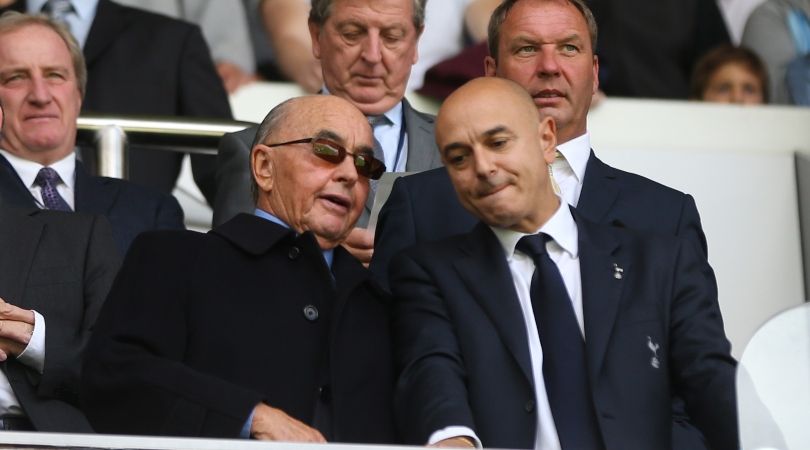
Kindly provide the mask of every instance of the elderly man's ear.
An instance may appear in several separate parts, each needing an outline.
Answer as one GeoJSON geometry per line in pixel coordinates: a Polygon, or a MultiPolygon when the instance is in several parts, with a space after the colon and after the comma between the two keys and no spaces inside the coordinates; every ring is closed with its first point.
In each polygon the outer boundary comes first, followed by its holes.
{"type": "Polygon", "coordinates": [[[271,191],[273,186],[273,161],[270,155],[271,151],[269,147],[259,144],[253,147],[251,155],[251,165],[253,176],[260,191],[265,192],[271,191]]]}

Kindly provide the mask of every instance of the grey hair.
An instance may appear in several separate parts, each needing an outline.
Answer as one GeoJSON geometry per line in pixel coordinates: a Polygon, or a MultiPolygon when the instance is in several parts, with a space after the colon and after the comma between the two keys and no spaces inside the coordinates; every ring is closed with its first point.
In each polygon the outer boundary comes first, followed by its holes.
{"type": "MultiPolygon", "coordinates": [[[[331,15],[334,0],[311,0],[311,8],[309,17],[309,21],[322,27],[331,15]]],[[[413,0],[413,15],[412,19],[414,26],[417,30],[422,30],[425,22],[425,11],[427,0],[413,0]]],[[[439,0],[443,1],[447,0],[439,0]]]]}
{"type": "Polygon", "coordinates": [[[64,42],[70,54],[78,89],[82,98],[84,98],[87,80],[87,71],[82,50],[73,36],[65,26],[54,21],[44,15],[39,14],[35,15],[23,14],[16,11],[7,11],[0,16],[0,35],[18,30],[29,25],[39,25],[53,30],[64,42]]]}

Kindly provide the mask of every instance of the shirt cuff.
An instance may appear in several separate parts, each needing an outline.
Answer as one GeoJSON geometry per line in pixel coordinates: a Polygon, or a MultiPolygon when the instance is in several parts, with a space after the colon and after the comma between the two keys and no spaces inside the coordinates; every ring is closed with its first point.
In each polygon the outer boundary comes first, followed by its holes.
{"type": "Polygon", "coordinates": [[[438,430],[431,434],[427,443],[427,445],[433,445],[442,440],[457,437],[467,437],[471,439],[475,442],[475,447],[479,449],[483,449],[482,443],[473,430],[465,426],[449,426],[442,429],[438,430]]]}
{"type": "Polygon", "coordinates": [[[244,424],[240,432],[239,438],[248,439],[250,438],[250,432],[252,423],[254,416],[255,410],[256,409],[252,410],[247,420],[244,424]]]}
{"type": "Polygon", "coordinates": [[[45,348],[45,336],[46,330],[44,317],[34,310],[34,327],[32,335],[26,348],[17,356],[17,360],[29,367],[33,368],[41,375],[44,370],[45,348]]]}

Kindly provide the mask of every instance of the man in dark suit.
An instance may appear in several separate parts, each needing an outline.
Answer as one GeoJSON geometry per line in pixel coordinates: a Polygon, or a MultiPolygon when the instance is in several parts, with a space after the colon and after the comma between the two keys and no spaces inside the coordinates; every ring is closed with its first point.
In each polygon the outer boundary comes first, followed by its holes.
{"type": "Polygon", "coordinates": [[[445,446],[482,444],[488,447],[554,449],[662,449],[671,447],[672,395],[683,397],[689,415],[714,449],[738,449],[734,384],[735,366],[725,334],[708,265],[691,243],[668,236],[655,236],[590,222],[558,197],[549,168],[555,157],[555,122],[547,116],[541,121],[530,97],[518,84],[499,78],[479,78],[462,87],[444,102],[437,119],[437,141],[446,169],[463,206],[482,221],[471,232],[404,251],[392,262],[391,283],[396,302],[396,346],[401,374],[394,400],[402,431],[414,442],[445,446]]]}
{"type": "MultiPolygon", "coordinates": [[[[189,23],[139,9],[120,5],[109,0],[89,0],[73,5],[73,10],[66,13],[64,19],[77,37],[85,57],[88,75],[86,92],[82,106],[82,113],[196,117],[222,119],[231,119],[232,115],[225,90],[212,61],[208,47],[198,27],[189,23]]],[[[166,193],[172,192],[181,168],[183,153],[144,148],[135,146],[129,152],[129,180],[166,193]]],[[[209,155],[191,155],[191,162],[195,181],[210,204],[214,203],[216,158],[209,155]]],[[[18,0],[7,9],[38,14],[47,2],[43,0],[18,0]]],[[[83,149],[82,157],[90,173],[97,173],[97,157],[95,149],[83,149]]]]}
{"type": "MultiPolygon", "coordinates": [[[[597,25],[589,9],[581,0],[507,0],[493,12],[488,40],[490,55],[484,62],[487,75],[507,78],[518,83],[530,93],[540,114],[555,119],[559,155],[552,164],[553,173],[562,190],[562,198],[590,221],[641,231],[683,237],[705,258],[707,253],[706,242],[694,200],[691,196],[659,184],[646,178],[610,167],[597,158],[590,146],[590,137],[587,131],[587,114],[592,96],[598,89],[598,59],[593,52],[597,39],[597,25]]],[[[430,241],[471,230],[477,219],[460,206],[444,167],[400,179],[395,182],[390,196],[380,213],[375,240],[375,252],[370,269],[386,287],[391,257],[417,242],[430,241]]],[[[680,400],[676,398],[674,408],[677,413],[673,422],[673,447],[692,450],[705,447],[702,436],[689,423],[680,400]]]]}
{"type": "Polygon", "coordinates": [[[0,364],[0,429],[61,432],[93,432],[78,404],[78,384],[82,355],[97,315],[108,292],[118,268],[119,256],[106,220],[96,216],[45,211],[35,208],[17,209],[0,199],[0,285],[0,364]]]}
{"type": "Polygon", "coordinates": [[[174,231],[146,233],[135,240],[98,322],[84,365],[83,399],[90,422],[99,432],[267,439],[289,441],[393,442],[391,403],[394,380],[389,331],[389,300],[358,261],[340,246],[360,215],[369,189],[369,180],[382,174],[382,163],[374,159],[372,131],[361,112],[348,102],[335,96],[311,96],[288,100],[273,109],[262,124],[250,157],[256,203],[253,215],[241,214],[207,234],[174,231]]]}
{"type": "MultiPolygon", "coordinates": [[[[433,117],[414,110],[404,97],[405,90],[412,66],[416,61],[418,39],[424,27],[425,0],[399,0],[383,4],[370,0],[350,2],[345,0],[317,0],[312,2],[309,24],[314,54],[322,63],[325,92],[341,97],[356,105],[373,123],[375,137],[380,145],[380,159],[384,160],[388,172],[417,172],[441,166],[433,136],[433,117]],[[345,38],[349,30],[353,39],[345,38]]],[[[218,192],[223,192],[214,206],[214,224],[222,223],[237,213],[249,211],[251,207],[245,182],[248,178],[247,159],[255,129],[247,130],[223,137],[219,147],[217,178],[218,192]]],[[[368,262],[373,251],[373,231],[358,227],[345,244],[361,261],[368,262]]],[[[366,226],[374,199],[373,190],[358,225],[366,226]]]]}
{"type": "MultiPolygon", "coordinates": [[[[511,79],[524,87],[532,96],[541,115],[551,117],[556,121],[559,155],[551,166],[562,190],[563,198],[589,220],[638,230],[682,236],[693,242],[705,256],[708,250],[693,197],[642,177],[610,167],[597,158],[590,146],[590,137],[587,131],[587,115],[592,95],[598,90],[598,58],[592,53],[597,37],[596,23],[590,11],[581,0],[542,0],[520,1],[510,0],[502,3],[494,12],[491,20],[489,41],[490,55],[485,61],[486,75],[511,79]],[[568,29],[558,25],[551,19],[558,16],[565,18],[568,29]],[[576,43],[571,40],[571,30],[576,30],[576,43]]],[[[389,198],[380,213],[371,270],[385,283],[389,261],[396,253],[417,242],[433,240],[470,230],[477,220],[459,205],[444,168],[397,179],[389,198]]]]}
{"type": "Polygon", "coordinates": [[[90,176],[74,153],[76,121],[82,102],[86,77],[82,55],[74,39],[64,28],[48,19],[7,12],[0,20],[0,73],[3,77],[0,83],[0,98],[4,119],[0,143],[0,191],[7,201],[19,206],[78,211],[104,215],[110,222],[120,249],[125,252],[136,235],[146,229],[183,229],[183,214],[177,201],[171,196],[126,181],[90,176]]]}

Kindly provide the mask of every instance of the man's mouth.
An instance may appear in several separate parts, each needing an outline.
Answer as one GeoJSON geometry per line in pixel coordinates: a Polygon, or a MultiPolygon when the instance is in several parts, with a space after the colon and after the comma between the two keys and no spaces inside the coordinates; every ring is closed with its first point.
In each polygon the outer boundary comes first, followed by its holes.
{"type": "Polygon", "coordinates": [[[560,91],[552,89],[546,89],[538,92],[533,93],[532,96],[535,99],[552,99],[564,97],[564,95],[560,91]]]}
{"type": "Polygon", "coordinates": [[[349,210],[351,206],[351,202],[349,197],[343,195],[335,194],[324,194],[319,197],[330,205],[341,210],[349,210]]]}

